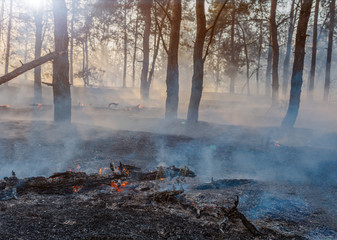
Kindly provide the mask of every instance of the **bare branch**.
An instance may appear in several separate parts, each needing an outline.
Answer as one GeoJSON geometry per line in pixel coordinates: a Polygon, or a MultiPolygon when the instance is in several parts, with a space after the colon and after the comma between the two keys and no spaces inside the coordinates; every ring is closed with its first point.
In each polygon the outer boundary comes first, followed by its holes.
{"type": "Polygon", "coordinates": [[[206,49],[205,56],[204,55],[203,60],[204,62],[206,58],[209,53],[209,48],[212,42],[214,35],[215,27],[217,22],[219,18],[221,13],[226,5],[228,1],[229,0],[226,0],[221,7],[211,27],[206,30],[207,33],[211,28],[210,38],[206,49]]]}

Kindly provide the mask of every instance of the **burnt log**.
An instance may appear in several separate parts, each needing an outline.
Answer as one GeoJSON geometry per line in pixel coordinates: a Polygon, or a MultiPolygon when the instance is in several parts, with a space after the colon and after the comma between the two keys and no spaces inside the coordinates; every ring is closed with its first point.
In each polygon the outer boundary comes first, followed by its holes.
{"type": "Polygon", "coordinates": [[[0,77],[0,85],[1,85],[13,79],[26,72],[43,64],[56,58],[57,57],[62,55],[66,53],[64,52],[53,52],[34,60],[28,63],[24,64],[20,67],[9,73],[4,75],[5,76],[0,77]]]}
{"type": "Polygon", "coordinates": [[[233,207],[229,209],[229,210],[223,207],[221,208],[225,215],[225,217],[227,217],[230,222],[234,222],[239,219],[242,223],[249,231],[251,233],[255,236],[257,236],[261,235],[261,233],[245,216],[245,215],[240,212],[237,208],[237,207],[239,203],[239,198],[237,195],[237,198],[235,202],[233,207]]]}

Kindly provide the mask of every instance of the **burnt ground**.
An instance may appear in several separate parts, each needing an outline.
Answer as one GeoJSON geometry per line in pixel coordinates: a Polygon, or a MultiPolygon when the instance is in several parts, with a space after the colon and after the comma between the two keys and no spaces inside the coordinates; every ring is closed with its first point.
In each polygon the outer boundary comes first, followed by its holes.
{"type": "MultiPolygon", "coordinates": [[[[162,125],[164,129],[170,129],[173,134],[138,131],[116,130],[76,123],[66,126],[47,121],[36,121],[8,120],[4,118],[0,124],[1,135],[0,140],[0,174],[2,178],[9,175],[13,169],[19,178],[42,176],[48,177],[55,172],[71,171],[84,171],[90,174],[98,173],[100,169],[108,168],[111,162],[121,162],[139,167],[144,171],[154,170],[157,166],[166,165],[187,166],[196,172],[197,177],[178,184],[176,178],[150,181],[145,183],[131,182],[128,188],[120,192],[109,186],[68,194],[61,193],[43,194],[29,192],[19,195],[17,199],[0,202],[0,239],[333,239],[337,238],[336,173],[336,136],[332,134],[319,134],[307,129],[297,129],[288,133],[275,128],[254,129],[232,126],[223,126],[201,123],[198,128],[188,128],[182,121],[167,123],[157,120],[153,120],[157,125],[162,125]],[[236,196],[240,197],[239,209],[263,234],[255,237],[238,221],[224,228],[221,224],[224,218],[220,207],[230,208],[234,203],[236,196]],[[150,200],[149,196],[155,192],[183,187],[184,193],[180,196],[185,202],[208,214],[199,216],[189,208],[179,202],[171,201],[158,202],[150,200]],[[223,179],[248,179],[234,184],[229,184],[200,190],[200,184],[210,182],[212,177],[216,180],[223,179]],[[145,185],[149,187],[141,188],[137,185],[145,185]]],[[[104,173],[110,175],[109,168],[104,173]]],[[[99,112],[107,109],[95,109],[99,112]]],[[[82,114],[80,109],[78,115],[82,114]]]]}

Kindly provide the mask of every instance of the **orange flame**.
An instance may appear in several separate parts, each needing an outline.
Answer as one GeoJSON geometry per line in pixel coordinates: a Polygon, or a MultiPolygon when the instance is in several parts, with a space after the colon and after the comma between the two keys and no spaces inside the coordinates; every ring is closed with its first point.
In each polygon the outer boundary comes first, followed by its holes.
{"type": "Polygon", "coordinates": [[[114,188],[114,190],[115,188],[117,192],[120,192],[124,190],[123,188],[127,185],[128,185],[128,182],[127,181],[120,184],[116,181],[112,181],[110,184],[110,186],[114,188]]]}
{"type": "Polygon", "coordinates": [[[72,186],[74,194],[75,193],[79,191],[83,188],[83,185],[79,186],[72,186]]]}
{"type": "Polygon", "coordinates": [[[78,164],[76,168],[79,170],[81,168],[79,164],[78,164]]]}
{"type": "Polygon", "coordinates": [[[100,168],[99,170],[99,174],[102,175],[105,171],[109,169],[110,168],[105,167],[104,168],[100,168]]]}

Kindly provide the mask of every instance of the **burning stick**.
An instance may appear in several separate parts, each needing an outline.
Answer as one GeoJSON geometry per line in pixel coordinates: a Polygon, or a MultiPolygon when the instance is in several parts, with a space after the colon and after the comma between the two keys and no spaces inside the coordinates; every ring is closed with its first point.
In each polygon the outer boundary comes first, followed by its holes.
{"type": "MultiPolygon", "coordinates": [[[[235,202],[233,207],[230,209],[229,210],[223,207],[221,208],[222,210],[225,214],[229,221],[234,222],[235,222],[236,219],[240,219],[244,226],[255,236],[261,235],[261,231],[260,233],[259,230],[237,209],[237,207],[239,203],[239,198],[237,195],[237,198],[235,202]]],[[[225,220],[224,222],[226,222],[225,220]]]]}

